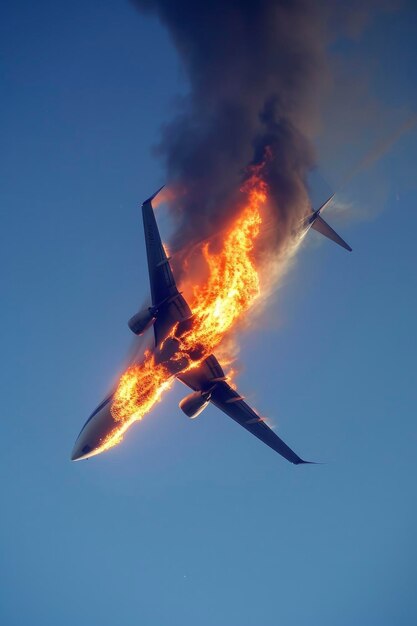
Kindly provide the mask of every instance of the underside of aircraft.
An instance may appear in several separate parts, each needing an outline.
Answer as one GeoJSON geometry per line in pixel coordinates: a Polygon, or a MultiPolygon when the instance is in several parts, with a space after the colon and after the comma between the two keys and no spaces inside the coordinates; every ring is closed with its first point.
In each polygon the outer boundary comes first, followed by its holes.
{"type": "MultiPolygon", "coordinates": [[[[152,348],[156,363],[163,363],[171,374],[191,389],[191,393],[180,402],[180,408],[190,418],[196,417],[211,403],[249,432],[289,461],[296,465],[308,463],[296,454],[245,401],[239,393],[228,384],[224,371],[214,354],[210,354],[200,362],[198,366],[190,369],[184,368],[182,362],[175,358],[179,343],[170,334],[175,324],[178,329],[186,328],[193,316],[189,306],[177,287],[171,266],[160,237],[152,205],[152,201],[159,191],[146,200],[142,206],[142,211],[151,294],[151,306],[133,316],[128,323],[133,333],[140,336],[153,325],[154,340],[152,348]]],[[[72,460],[86,459],[101,452],[103,442],[114,427],[114,422],[111,412],[113,393],[109,395],[90,416],[77,439],[71,456],[72,460]]],[[[350,251],[350,247],[322,218],[320,214],[332,197],[325,204],[306,219],[305,229],[311,227],[340,245],[350,251]]]]}

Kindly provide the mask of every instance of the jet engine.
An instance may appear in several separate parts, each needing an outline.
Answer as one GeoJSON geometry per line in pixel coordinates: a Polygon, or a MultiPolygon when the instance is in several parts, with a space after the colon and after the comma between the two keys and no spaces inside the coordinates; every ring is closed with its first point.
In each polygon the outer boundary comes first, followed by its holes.
{"type": "Polygon", "coordinates": [[[144,310],[137,313],[128,321],[128,325],[130,329],[134,334],[138,335],[142,335],[154,322],[156,318],[156,310],[152,307],[148,307],[150,308],[144,310]]]}
{"type": "Polygon", "coordinates": [[[188,417],[192,419],[197,417],[207,406],[209,402],[210,398],[210,393],[197,391],[190,394],[180,401],[179,407],[188,417]]]}

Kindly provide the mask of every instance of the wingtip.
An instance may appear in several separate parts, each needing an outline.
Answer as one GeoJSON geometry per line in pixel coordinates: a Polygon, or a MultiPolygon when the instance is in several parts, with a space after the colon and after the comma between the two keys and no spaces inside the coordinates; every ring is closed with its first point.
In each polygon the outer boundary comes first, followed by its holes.
{"type": "Polygon", "coordinates": [[[162,185],[157,191],[143,202],[143,205],[149,202],[153,202],[152,201],[160,192],[165,186],[166,185],[162,185]]]}
{"type": "Polygon", "coordinates": [[[313,464],[317,465],[322,464],[324,463],[318,462],[306,461],[301,459],[296,463],[297,465],[304,464],[313,464]]]}

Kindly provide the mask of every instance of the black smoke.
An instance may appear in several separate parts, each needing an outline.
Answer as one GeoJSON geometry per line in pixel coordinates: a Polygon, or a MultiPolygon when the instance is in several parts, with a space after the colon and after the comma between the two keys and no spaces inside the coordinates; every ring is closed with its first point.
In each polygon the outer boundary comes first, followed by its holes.
{"type": "Polygon", "coordinates": [[[262,159],[267,145],[273,155],[267,167],[267,181],[270,187],[272,207],[279,229],[276,234],[277,246],[307,208],[306,176],[315,163],[311,139],[316,127],[318,99],[327,74],[326,57],[325,12],[319,3],[303,0],[211,1],[201,2],[186,0],[135,0],[136,7],[156,14],[169,31],[189,81],[189,92],[173,120],[164,127],[158,151],[166,166],[168,182],[178,193],[171,206],[177,215],[179,225],[174,240],[175,247],[198,241],[206,237],[231,217],[238,204],[238,194],[247,166],[262,159]]]}
{"type": "Polygon", "coordinates": [[[133,0],[139,9],[156,15],[169,32],[184,68],[190,87],[175,116],[163,129],[158,151],[166,166],[167,180],[176,195],[171,204],[178,225],[173,242],[174,249],[183,249],[210,236],[228,222],[239,207],[239,190],[249,165],[263,160],[267,146],[271,156],[266,169],[266,180],[269,186],[272,223],[266,243],[267,253],[279,255],[309,208],[307,176],[316,163],[312,140],[318,132],[320,105],[326,86],[331,80],[328,55],[329,45],[335,40],[335,33],[355,29],[355,34],[363,27],[373,7],[373,0],[351,3],[317,0],[133,0]]]}

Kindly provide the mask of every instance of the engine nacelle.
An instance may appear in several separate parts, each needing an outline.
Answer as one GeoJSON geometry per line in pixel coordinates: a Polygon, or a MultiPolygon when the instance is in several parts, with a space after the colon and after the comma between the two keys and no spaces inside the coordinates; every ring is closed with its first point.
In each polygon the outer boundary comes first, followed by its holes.
{"type": "Polygon", "coordinates": [[[181,400],[179,404],[179,408],[191,419],[196,418],[207,406],[209,402],[210,398],[210,394],[199,392],[201,391],[197,391],[190,394],[181,400]]]}
{"type": "Polygon", "coordinates": [[[154,310],[151,307],[147,309],[137,313],[128,321],[128,325],[130,329],[134,334],[138,335],[142,335],[154,322],[156,318],[154,310]]]}

